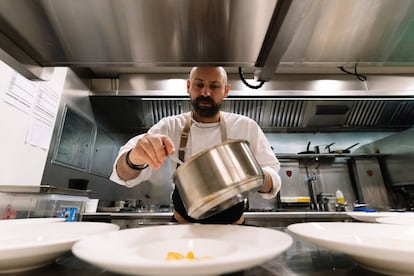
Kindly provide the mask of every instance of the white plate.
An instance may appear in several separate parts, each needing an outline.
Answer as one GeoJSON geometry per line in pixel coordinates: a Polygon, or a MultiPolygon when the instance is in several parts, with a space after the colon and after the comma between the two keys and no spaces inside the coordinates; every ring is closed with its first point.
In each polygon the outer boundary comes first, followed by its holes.
{"type": "Polygon", "coordinates": [[[32,269],[54,262],[55,258],[70,250],[73,244],[80,239],[95,234],[118,230],[119,226],[114,224],[93,222],[64,222],[60,223],[55,223],[5,224],[0,226],[0,273],[10,273],[32,269]]]}
{"type": "Polygon", "coordinates": [[[404,215],[404,213],[398,212],[362,212],[354,211],[352,212],[346,212],[346,214],[350,216],[356,220],[364,222],[376,222],[377,217],[378,218],[385,217],[392,217],[404,215]]]}
{"type": "Polygon", "coordinates": [[[24,224],[41,223],[45,223],[64,222],[65,220],[65,218],[27,218],[23,219],[12,219],[0,220],[0,226],[3,226],[7,224],[24,224]]]}
{"type": "Polygon", "coordinates": [[[242,270],[270,260],[289,248],[292,243],[292,238],[285,233],[275,230],[251,226],[229,225],[213,225],[183,224],[181,225],[167,225],[123,230],[85,239],[78,242],[73,246],[72,251],[76,256],[83,260],[113,272],[128,274],[161,275],[210,275],[242,270]],[[211,257],[200,260],[167,261],[166,256],[170,250],[184,254],[192,250],[196,258],[211,257]]]}
{"type": "Polygon", "coordinates": [[[344,253],[348,255],[362,266],[367,269],[382,273],[396,275],[414,275],[414,226],[405,226],[375,223],[345,222],[314,222],[310,223],[301,223],[289,225],[287,229],[298,235],[304,239],[326,248],[344,253]]]}
{"type": "Polygon", "coordinates": [[[405,225],[413,225],[414,227],[414,214],[407,214],[407,216],[388,217],[377,218],[375,222],[388,224],[405,225]]]}

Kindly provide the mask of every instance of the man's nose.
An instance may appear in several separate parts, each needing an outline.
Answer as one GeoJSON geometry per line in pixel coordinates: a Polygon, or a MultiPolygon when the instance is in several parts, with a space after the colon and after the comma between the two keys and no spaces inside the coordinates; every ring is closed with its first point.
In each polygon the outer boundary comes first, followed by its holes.
{"type": "Polygon", "coordinates": [[[211,95],[211,93],[210,89],[206,86],[201,90],[201,95],[206,97],[211,95]]]}

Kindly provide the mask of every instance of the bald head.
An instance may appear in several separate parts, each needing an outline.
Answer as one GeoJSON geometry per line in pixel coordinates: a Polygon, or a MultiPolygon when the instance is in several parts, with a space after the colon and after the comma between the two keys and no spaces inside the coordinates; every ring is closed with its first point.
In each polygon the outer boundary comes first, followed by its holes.
{"type": "Polygon", "coordinates": [[[198,73],[206,73],[216,75],[221,79],[216,80],[218,81],[223,81],[221,82],[225,85],[227,85],[228,78],[227,77],[227,73],[223,67],[193,67],[190,72],[189,76],[189,80],[192,81],[196,77],[198,73]]]}

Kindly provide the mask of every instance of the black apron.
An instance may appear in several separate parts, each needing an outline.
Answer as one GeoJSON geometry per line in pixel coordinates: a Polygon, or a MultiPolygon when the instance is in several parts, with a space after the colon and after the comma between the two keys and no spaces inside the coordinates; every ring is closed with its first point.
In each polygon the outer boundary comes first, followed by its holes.
{"type": "MultiPolygon", "coordinates": [[[[231,224],[235,222],[240,219],[243,214],[244,208],[244,204],[245,203],[241,202],[223,211],[209,217],[202,219],[197,219],[193,218],[188,215],[179,193],[178,189],[175,187],[172,195],[172,199],[174,207],[175,212],[182,216],[185,220],[192,223],[217,224],[231,224]]],[[[179,154],[179,159],[184,162],[185,158],[185,149],[187,144],[192,121],[190,114],[187,118],[186,124],[182,132],[180,143],[179,154]]],[[[225,123],[222,114],[220,114],[220,129],[222,142],[227,141],[227,133],[225,123]]],[[[172,221],[176,222],[176,220],[173,216],[172,221]]],[[[179,164],[177,164],[178,169],[179,164]]]]}

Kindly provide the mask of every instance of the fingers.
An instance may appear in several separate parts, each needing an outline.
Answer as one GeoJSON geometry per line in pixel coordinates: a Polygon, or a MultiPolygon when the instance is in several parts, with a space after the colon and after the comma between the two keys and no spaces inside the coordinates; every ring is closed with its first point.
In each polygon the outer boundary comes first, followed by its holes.
{"type": "Polygon", "coordinates": [[[165,147],[166,154],[169,155],[174,154],[175,152],[175,148],[173,143],[171,139],[167,136],[163,136],[162,138],[164,147],[165,147]]]}
{"type": "Polygon", "coordinates": [[[174,144],[168,136],[164,135],[153,135],[147,134],[140,139],[135,147],[136,152],[138,157],[140,157],[136,159],[142,163],[148,164],[151,167],[157,169],[161,167],[168,155],[175,152],[174,144]]]}

